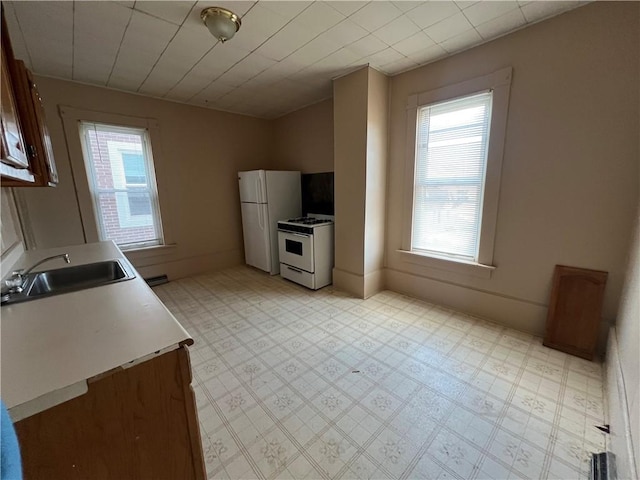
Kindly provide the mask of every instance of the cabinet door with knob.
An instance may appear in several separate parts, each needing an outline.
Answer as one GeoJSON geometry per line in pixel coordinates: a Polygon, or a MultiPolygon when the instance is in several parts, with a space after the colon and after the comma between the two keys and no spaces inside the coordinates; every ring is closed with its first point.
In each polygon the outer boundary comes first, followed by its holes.
{"type": "Polygon", "coordinates": [[[14,58],[5,18],[2,10],[2,26],[1,30],[2,44],[2,75],[0,87],[2,92],[1,116],[1,135],[0,174],[3,186],[12,187],[37,186],[55,186],[58,182],[58,176],[54,161],[52,148],[41,99],[32,75],[26,68],[23,62],[14,58]]]}
{"type": "Polygon", "coordinates": [[[8,61],[5,55],[5,49],[3,48],[1,54],[2,65],[0,86],[1,90],[1,131],[2,135],[1,142],[2,153],[1,156],[2,162],[18,169],[29,169],[29,161],[18,115],[14,93],[13,83],[9,71],[8,61]]]}
{"type": "Polygon", "coordinates": [[[13,64],[12,73],[17,101],[17,109],[22,123],[23,133],[29,157],[29,169],[35,178],[33,183],[26,184],[14,180],[8,179],[2,183],[6,186],[33,186],[37,187],[48,186],[55,186],[58,182],[58,176],[54,160],[51,142],[41,98],[31,73],[26,67],[23,61],[17,59],[13,64]]]}

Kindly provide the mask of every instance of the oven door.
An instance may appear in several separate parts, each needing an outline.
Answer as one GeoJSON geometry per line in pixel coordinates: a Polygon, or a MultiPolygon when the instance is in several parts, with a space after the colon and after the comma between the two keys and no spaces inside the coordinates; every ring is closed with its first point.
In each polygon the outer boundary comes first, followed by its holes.
{"type": "Polygon", "coordinates": [[[278,231],[279,249],[279,261],[296,268],[312,273],[314,272],[313,237],[311,234],[294,233],[292,232],[278,231]]]}

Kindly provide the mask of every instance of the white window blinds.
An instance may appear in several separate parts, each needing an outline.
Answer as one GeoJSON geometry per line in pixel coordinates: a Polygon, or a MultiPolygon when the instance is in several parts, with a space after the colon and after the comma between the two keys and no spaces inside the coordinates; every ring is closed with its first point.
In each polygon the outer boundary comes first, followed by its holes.
{"type": "Polygon", "coordinates": [[[492,100],[492,92],[486,92],[418,108],[416,144],[416,156],[411,250],[443,256],[450,256],[477,261],[490,125],[492,100]]]}

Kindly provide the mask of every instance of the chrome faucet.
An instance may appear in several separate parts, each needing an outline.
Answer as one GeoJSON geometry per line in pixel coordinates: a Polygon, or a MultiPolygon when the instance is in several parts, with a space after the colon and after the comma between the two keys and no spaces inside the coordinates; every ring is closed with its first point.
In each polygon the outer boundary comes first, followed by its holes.
{"type": "Polygon", "coordinates": [[[40,265],[50,260],[58,258],[63,258],[68,265],[70,263],[70,259],[68,253],[61,254],[52,256],[42,259],[26,270],[20,269],[13,271],[10,277],[5,280],[5,284],[8,288],[7,293],[18,293],[22,292],[24,283],[24,277],[40,265]]]}

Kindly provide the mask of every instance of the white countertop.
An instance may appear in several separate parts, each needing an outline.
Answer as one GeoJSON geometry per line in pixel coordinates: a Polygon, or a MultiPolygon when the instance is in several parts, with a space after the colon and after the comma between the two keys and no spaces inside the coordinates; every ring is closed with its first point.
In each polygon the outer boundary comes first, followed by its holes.
{"type": "Polygon", "coordinates": [[[115,259],[121,260],[136,274],[136,278],[102,286],[1,307],[1,396],[15,421],[43,410],[86,391],[86,381],[109,370],[138,361],[161,350],[165,351],[175,348],[180,344],[192,344],[191,337],[162,303],[112,242],[102,242],[90,244],[26,252],[14,267],[29,267],[41,259],[55,254],[68,253],[72,264],[66,265],[62,259],[53,260],[38,267],[38,271],[115,259]]]}

